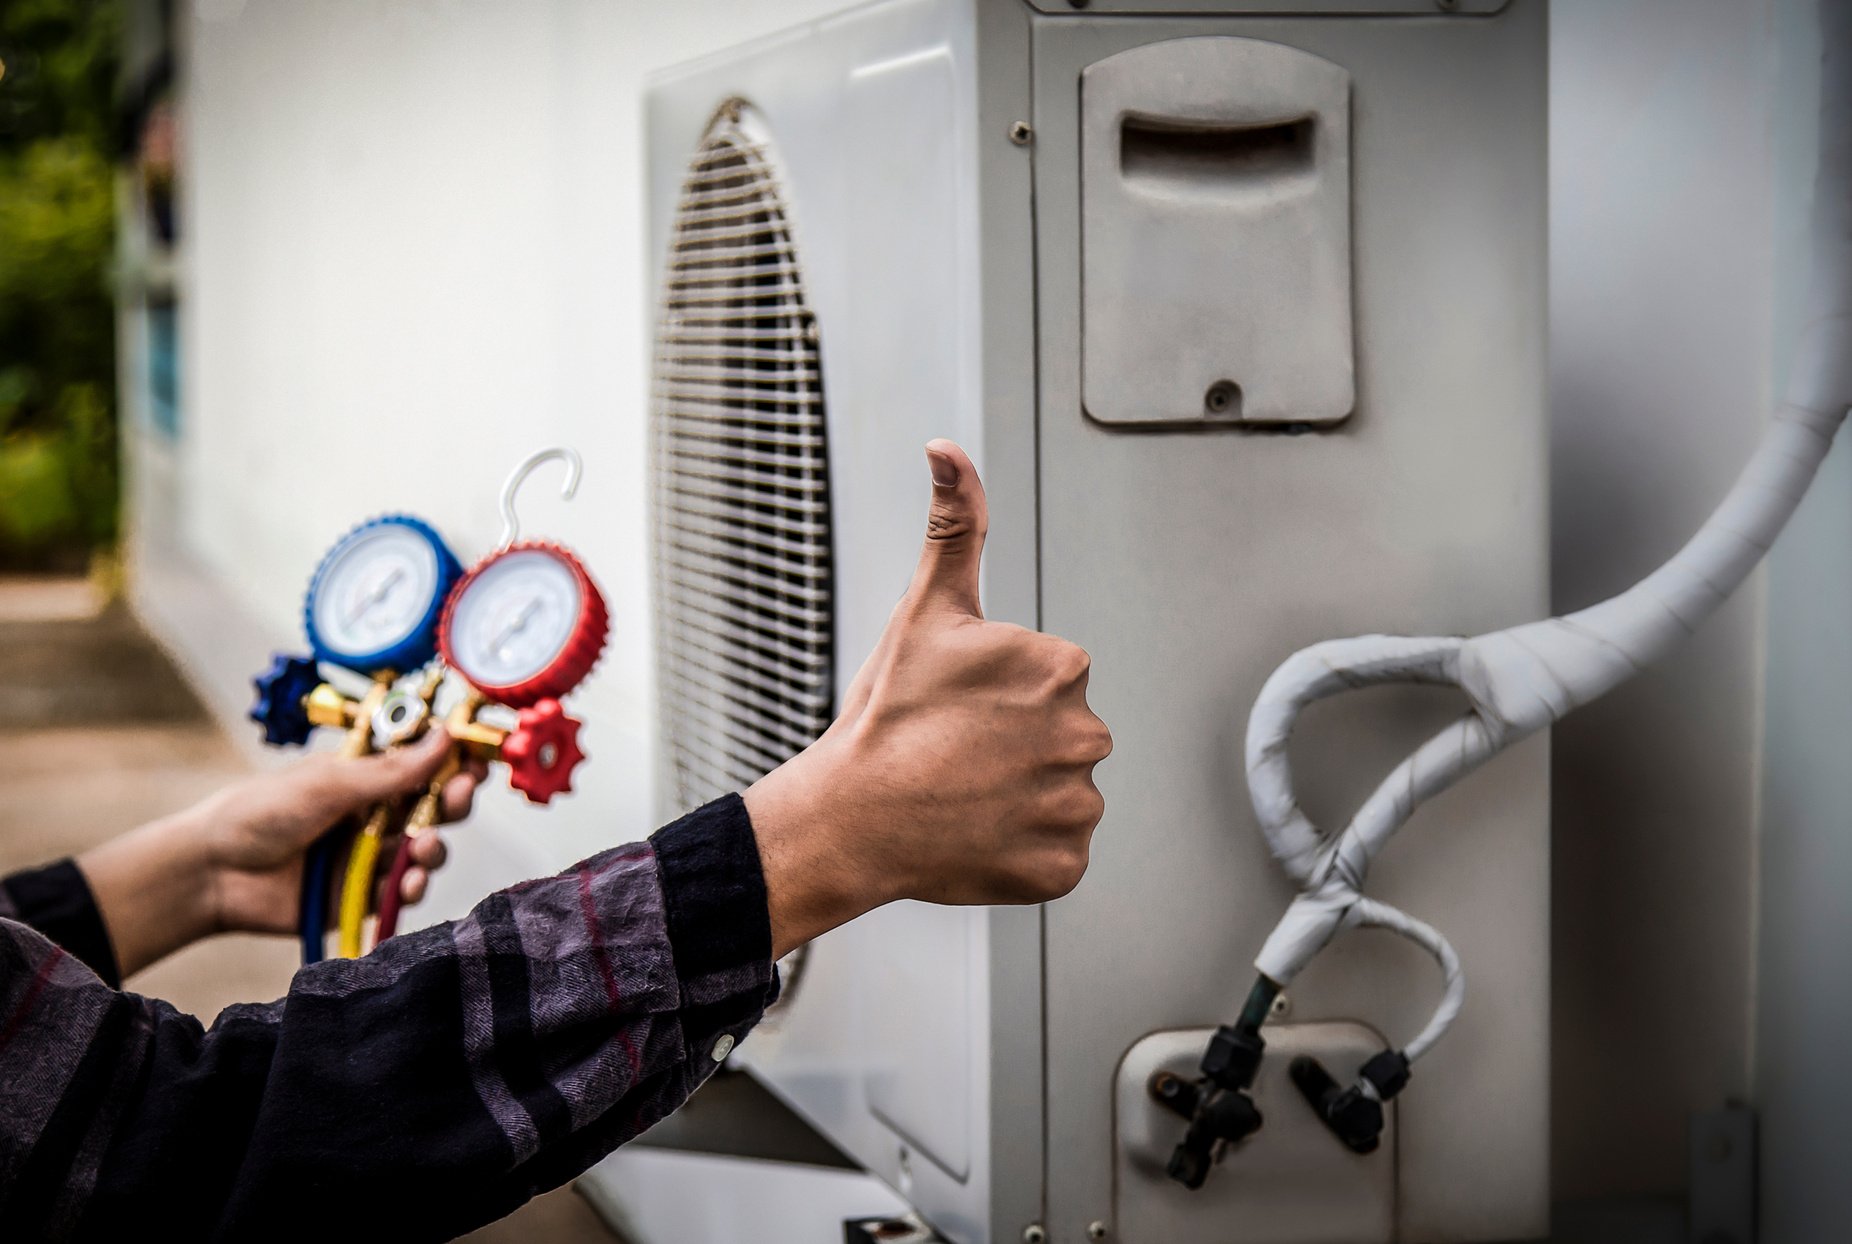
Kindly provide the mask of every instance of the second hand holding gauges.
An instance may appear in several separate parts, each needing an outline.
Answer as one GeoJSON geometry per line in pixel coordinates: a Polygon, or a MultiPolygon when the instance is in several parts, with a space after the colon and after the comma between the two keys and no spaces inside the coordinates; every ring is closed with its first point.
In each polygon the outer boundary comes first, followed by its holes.
{"type": "MultiPolygon", "coordinates": [[[[346,730],[341,755],[356,758],[418,734],[421,721],[408,731],[397,728],[413,711],[393,686],[400,674],[428,665],[436,655],[438,623],[446,600],[462,572],[459,561],[429,523],[398,513],[365,522],[337,541],[318,565],[305,598],[304,622],[313,655],[305,658],[280,653],[255,681],[258,697],[250,717],[264,727],[266,741],[274,745],[301,745],[317,725],[346,730]],[[359,700],[347,696],[321,677],[322,662],[369,676],[373,684],[359,700]]],[[[327,911],[342,829],[338,828],[315,843],[305,857],[300,918],[304,962],[323,958],[327,911]]],[[[373,809],[352,855],[362,852],[369,838],[376,852],[391,809],[373,809]]]]}
{"type": "MultiPolygon", "coordinates": [[[[469,683],[443,724],[454,740],[453,752],[411,810],[382,895],[374,939],[381,942],[394,934],[413,841],[440,821],[443,786],[462,769],[465,754],[508,764],[510,785],[538,804],[570,789],[571,772],[584,757],[576,742],[580,723],[565,714],[557,700],[582,682],[602,651],[608,628],[605,600],[578,558],[561,546],[537,541],[519,542],[513,498],[527,475],[547,460],[560,459],[569,467],[563,496],[572,497],[583,469],[575,452],[551,448],[528,457],[510,476],[501,493],[503,544],[464,576],[457,560],[430,525],[401,514],[372,520],[344,536],[323,559],[310,585],[304,616],[314,658],[279,655],[257,680],[258,700],[251,713],[272,745],[302,744],[317,725],[346,729],[342,755],[357,756],[410,743],[428,730],[446,663],[469,683]],[[361,699],[350,698],[321,678],[318,662],[329,662],[371,677],[373,685],[361,699]],[[491,704],[517,710],[512,727],[479,719],[491,704]],[[416,688],[394,687],[400,675],[430,666],[416,688]]],[[[380,849],[398,809],[384,804],[371,810],[351,849],[340,904],[340,951],[346,958],[361,954],[365,919],[380,849]]],[[[316,843],[305,862],[301,917],[304,963],[321,959],[336,848],[342,828],[316,843]]]]}

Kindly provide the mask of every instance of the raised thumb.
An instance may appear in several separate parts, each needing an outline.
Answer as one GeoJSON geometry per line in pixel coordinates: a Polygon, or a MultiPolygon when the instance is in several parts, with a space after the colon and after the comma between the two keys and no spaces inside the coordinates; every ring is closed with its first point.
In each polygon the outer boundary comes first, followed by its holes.
{"type": "Polygon", "coordinates": [[[924,544],[909,593],[916,605],[948,608],[980,618],[979,569],[988,523],[987,498],[975,468],[962,448],[947,439],[934,439],[925,447],[932,480],[932,494],[924,544]]]}

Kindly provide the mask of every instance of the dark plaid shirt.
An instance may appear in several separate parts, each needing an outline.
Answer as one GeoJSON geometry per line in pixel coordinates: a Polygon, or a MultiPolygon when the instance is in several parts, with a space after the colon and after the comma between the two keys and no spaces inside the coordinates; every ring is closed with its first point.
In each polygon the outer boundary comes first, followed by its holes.
{"type": "Polygon", "coordinates": [[[448,1239],[502,1216],[539,1192],[559,1186],[675,1109],[757,1021],[776,992],[765,891],[755,840],[741,799],[729,795],[636,844],[607,851],[559,875],[492,894],[463,919],[394,938],[366,957],[303,967],[281,1001],[229,1007],[209,1029],[163,1002],[114,989],[114,956],[81,874],[69,863],[0,881],[0,1240],[158,1238],[196,1240],[448,1239]]]}

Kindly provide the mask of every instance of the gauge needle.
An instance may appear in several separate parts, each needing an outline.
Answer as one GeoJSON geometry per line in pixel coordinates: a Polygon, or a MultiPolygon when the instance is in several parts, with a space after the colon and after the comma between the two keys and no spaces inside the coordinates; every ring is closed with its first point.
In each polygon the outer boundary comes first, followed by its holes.
{"type": "Polygon", "coordinates": [[[403,567],[394,567],[392,571],[377,585],[362,597],[347,619],[347,624],[351,626],[376,604],[385,598],[393,586],[404,577],[403,567]]]}
{"type": "Polygon", "coordinates": [[[506,644],[516,634],[523,630],[540,603],[537,598],[530,598],[510,625],[503,630],[492,643],[491,648],[500,656],[506,644]]]}

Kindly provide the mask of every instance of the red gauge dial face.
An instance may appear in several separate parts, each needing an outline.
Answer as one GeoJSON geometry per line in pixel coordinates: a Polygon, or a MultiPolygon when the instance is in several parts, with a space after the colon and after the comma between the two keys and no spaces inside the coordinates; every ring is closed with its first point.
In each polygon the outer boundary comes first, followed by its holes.
{"type": "Polygon", "coordinates": [[[565,695],[589,673],[604,646],[608,625],[606,603],[580,561],[565,549],[545,542],[523,542],[489,555],[463,578],[447,603],[440,636],[444,659],[492,701],[519,708],[565,695]]]}

